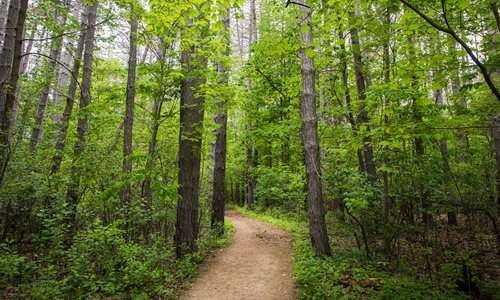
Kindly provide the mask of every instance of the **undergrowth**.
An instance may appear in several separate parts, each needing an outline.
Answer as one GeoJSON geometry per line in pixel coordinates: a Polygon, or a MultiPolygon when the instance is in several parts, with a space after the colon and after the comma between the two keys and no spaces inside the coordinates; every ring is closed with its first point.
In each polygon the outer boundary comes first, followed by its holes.
{"type": "Polygon", "coordinates": [[[0,244],[0,288],[3,298],[54,299],[100,299],[112,297],[119,299],[170,299],[178,296],[196,274],[199,263],[203,261],[210,249],[227,246],[231,242],[234,226],[226,219],[224,236],[219,237],[210,230],[203,231],[198,242],[198,250],[181,260],[175,260],[175,249],[171,240],[151,235],[147,244],[127,241],[124,232],[117,223],[105,225],[100,221],[96,221],[91,228],[78,233],[70,249],[64,249],[63,240],[54,235],[46,236],[29,247],[46,248],[42,251],[28,251],[13,244],[4,243],[0,244]],[[32,252],[38,255],[23,254],[32,252]]]}
{"type": "Polygon", "coordinates": [[[373,258],[368,259],[363,252],[335,237],[336,234],[343,235],[341,225],[336,223],[337,229],[330,233],[330,239],[332,251],[332,257],[320,258],[314,256],[309,238],[307,216],[303,213],[290,213],[280,209],[273,209],[253,211],[236,206],[230,206],[241,213],[268,222],[289,232],[293,238],[293,255],[292,260],[294,276],[299,290],[299,299],[467,299],[467,295],[456,290],[456,286],[449,282],[436,286],[424,278],[417,278],[394,272],[390,272],[390,263],[382,259],[373,258]]]}

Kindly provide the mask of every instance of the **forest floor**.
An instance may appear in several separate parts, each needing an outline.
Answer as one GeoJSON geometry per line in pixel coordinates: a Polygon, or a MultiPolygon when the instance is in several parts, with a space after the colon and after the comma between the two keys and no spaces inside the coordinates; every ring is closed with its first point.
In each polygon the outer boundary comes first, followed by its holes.
{"type": "Polygon", "coordinates": [[[200,271],[191,288],[180,299],[286,299],[291,300],[298,299],[291,267],[291,238],[288,233],[267,223],[243,216],[232,210],[226,210],[226,216],[234,225],[234,233],[233,240],[230,246],[214,251],[200,267],[200,271]]]}

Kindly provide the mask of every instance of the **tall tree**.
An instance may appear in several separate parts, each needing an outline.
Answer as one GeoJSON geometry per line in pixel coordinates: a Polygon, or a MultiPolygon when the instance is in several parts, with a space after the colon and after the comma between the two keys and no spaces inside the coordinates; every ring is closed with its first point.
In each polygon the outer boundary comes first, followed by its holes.
{"type": "MultiPolygon", "coordinates": [[[[61,29],[56,29],[51,32],[57,37],[52,38],[50,44],[50,51],[46,70],[47,74],[36,111],[35,116],[35,121],[31,136],[30,149],[33,152],[42,136],[43,132],[43,123],[44,123],[49,96],[54,79],[57,78],[56,69],[57,63],[59,59],[63,44],[62,41],[62,37],[60,34],[61,29]]],[[[64,26],[66,22],[67,16],[66,12],[61,13],[58,11],[61,4],[59,0],[54,0],[53,3],[55,7],[53,19],[56,23],[64,26]]],[[[71,4],[66,0],[64,4],[67,8],[71,4]]]]}
{"type": "MultiPolygon", "coordinates": [[[[255,200],[255,178],[251,173],[251,169],[255,166],[256,159],[252,143],[251,141],[247,141],[246,150],[247,163],[246,168],[246,203],[248,208],[252,208],[255,200]]],[[[256,0],[250,0],[250,17],[248,31],[248,60],[250,60],[252,55],[251,48],[257,38],[256,5],[256,0]]],[[[250,76],[247,81],[248,92],[252,91],[253,82],[250,76]]],[[[248,120],[246,126],[248,132],[252,129],[252,120],[248,120]]]]}
{"type": "Polygon", "coordinates": [[[79,33],[77,44],[74,55],[73,64],[71,72],[71,78],[70,83],[66,97],[66,101],[64,111],[62,115],[61,120],[57,125],[56,133],[55,140],[56,138],[55,152],[52,158],[52,164],[50,173],[54,174],[59,172],[63,157],[63,153],[65,146],[69,123],[73,111],[75,94],[78,86],[78,81],[81,65],[81,61],[85,45],[86,38],[92,29],[89,25],[89,16],[92,6],[87,6],[81,16],[80,35],[79,33]]]}
{"type": "Polygon", "coordinates": [[[194,25],[194,20],[186,14],[184,34],[181,45],[181,65],[185,75],[181,84],[179,150],[178,155],[178,196],[175,240],[176,244],[176,256],[181,259],[186,254],[195,251],[195,242],[198,237],[199,229],[199,200],[201,152],[205,98],[201,90],[202,85],[206,83],[206,78],[203,72],[206,60],[199,50],[203,38],[202,29],[194,25]],[[188,40],[188,36],[196,35],[195,40],[188,40]]]}
{"type": "Polygon", "coordinates": [[[10,137],[12,112],[15,100],[15,96],[19,77],[19,70],[21,62],[23,35],[28,4],[28,0],[11,0],[9,4],[9,8],[4,39],[0,56],[0,186],[4,179],[10,157],[10,137]]]}
{"type": "Polygon", "coordinates": [[[318,123],[316,109],[315,76],[315,70],[314,61],[311,53],[313,40],[312,37],[312,22],[311,9],[306,4],[305,0],[299,0],[298,4],[302,22],[301,26],[306,28],[300,30],[300,35],[302,43],[299,49],[299,56],[301,60],[302,88],[301,104],[302,120],[302,135],[306,170],[307,188],[307,199],[310,236],[314,253],[319,256],[330,256],[330,250],[325,219],[321,177],[318,133],[317,129],[318,123]]]}
{"type": "MultiPolygon", "coordinates": [[[[132,170],[132,162],[130,158],[133,152],[132,146],[133,128],[135,91],[137,56],[137,35],[139,19],[136,9],[131,4],[131,14],[129,46],[128,75],[126,93],[126,106],[123,130],[124,130],[123,145],[123,165],[122,170],[124,174],[125,180],[129,180],[127,178],[132,170]]],[[[122,209],[126,209],[130,201],[131,186],[127,182],[121,192],[122,209]]]]}
{"type": "Polygon", "coordinates": [[[95,42],[95,27],[97,18],[98,4],[97,0],[95,0],[90,8],[88,12],[88,23],[89,29],[85,41],[85,45],[83,65],[83,69],[79,107],[81,115],[78,120],[77,125],[77,140],[74,145],[73,160],[71,170],[71,180],[66,194],[66,198],[70,212],[68,216],[67,222],[70,229],[68,233],[68,242],[72,238],[77,228],[76,218],[77,212],[77,208],[80,197],[80,184],[82,169],[80,158],[84,151],[86,136],[88,128],[89,116],[88,107],[90,103],[91,93],[92,65],[95,42]]]}
{"type": "MultiPolygon", "coordinates": [[[[377,177],[372,144],[370,133],[369,115],[368,114],[366,102],[366,77],[363,71],[362,61],[361,48],[358,30],[355,26],[352,26],[350,30],[351,41],[355,75],[357,91],[358,93],[359,108],[358,117],[358,125],[360,130],[367,131],[363,135],[363,144],[364,154],[363,158],[365,171],[368,175],[371,183],[375,185],[377,177]]],[[[349,16],[350,20],[354,19],[355,15],[353,12],[349,12],[349,16]]]]}
{"type": "MultiPolygon", "coordinates": [[[[212,213],[211,224],[212,228],[216,229],[219,234],[222,234],[224,229],[224,208],[226,196],[226,147],[227,142],[226,138],[227,128],[227,102],[226,98],[230,92],[228,88],[229,74],[226,66],[227,62],[222,62],[220,59],[217,63],[217,71],[221,78],[219,83],[224,89],[215,105],[217,110],[214,119],[217,126],[214,156],[213,192],[212,197],[212,213]]],[[[221,16],[224,27],[222,35],[225,49],[224,53],[225,59],[229,59],[230,53],[230,7],[225,7],[221,9],[221,16]]]]}

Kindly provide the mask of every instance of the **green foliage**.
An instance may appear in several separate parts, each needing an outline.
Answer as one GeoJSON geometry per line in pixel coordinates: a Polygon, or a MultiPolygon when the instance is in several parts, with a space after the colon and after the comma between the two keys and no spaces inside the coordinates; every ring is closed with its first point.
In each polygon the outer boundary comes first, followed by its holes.
{"type": "Polygon", "coordinates": [[[128,295],[132,298],[157,295],[166,292],[162,282],[168,275],[173,264],[172,259],[173,255],[168,245],[159,240],[150,247],[146,247],[133,243],[127,243],[123,235],[124,231],[120,229],[117,223],[105,227],[100,221],[96,221],[92,228],[85,232],[78,235],[68,255],[69,280],[73,295],[79,298],[90,294],[100,297],[115,295],[128,295]]]}
{"type": "Polygon", "coordinates": [[[257,181],[255,195],[256,193],[257,203],[263,207],[281,207],[290,211],[298,211],[302,206],[305,199],[304,184],[304,180],[303,175],[292,171],[288,166],[280,165],[271,168],[264,166],[259,166],[252,171],[257,181]]]}

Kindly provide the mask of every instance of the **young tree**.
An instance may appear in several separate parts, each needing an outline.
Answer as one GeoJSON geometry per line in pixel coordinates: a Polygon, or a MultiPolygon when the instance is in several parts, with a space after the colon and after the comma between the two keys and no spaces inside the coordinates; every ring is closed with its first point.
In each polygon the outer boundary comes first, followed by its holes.
{"type": "MultiPolygon", "coordinates": [[[[124,130],[123,141],[123,165],[122,169],[126,181],[132,170],[132,161],[129,159],[133,152],[132,143],[134,111],[135,89],[136,75],[137,55],[137,35],[139,19],[136,8],[134,10],[134,4],[131,4],[131,16],[129,46],[129,51],[128,72],[126,94],[126,106],[123,130],[124,130]]],[[[122,209],[126,209],[129,204],[130,200],[131,187],[129,183],[127,183],[122,190],[121,195],[121,201],[122,209]]]]}

